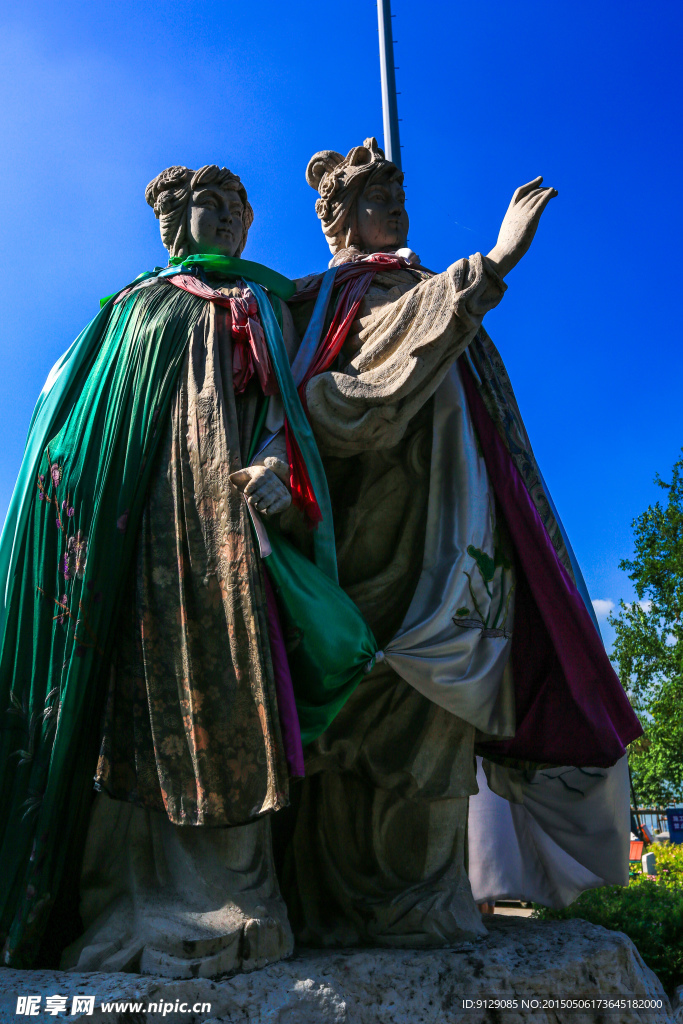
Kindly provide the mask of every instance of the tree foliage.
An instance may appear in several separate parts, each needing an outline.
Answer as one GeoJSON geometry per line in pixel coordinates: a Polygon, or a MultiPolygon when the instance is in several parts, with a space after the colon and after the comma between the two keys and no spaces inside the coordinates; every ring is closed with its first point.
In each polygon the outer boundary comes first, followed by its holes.
{"type": "Polygon", "coordinates": [[[617,632],[612,657],[622,682],[645,729],[645,735],[631,746],[630,761],[637,797],[641,803],[664,804],[683,798],[683,623],[681,617],[683,610],[683,456],[674,464],[670,483],[655,477],[655,482],[664,492],[664,500],[656,502],[633,521],[634,556],[619,563],[633,583],[638,600],[630,604],[621,601],[618,614],[609,620],[617,632]]]}

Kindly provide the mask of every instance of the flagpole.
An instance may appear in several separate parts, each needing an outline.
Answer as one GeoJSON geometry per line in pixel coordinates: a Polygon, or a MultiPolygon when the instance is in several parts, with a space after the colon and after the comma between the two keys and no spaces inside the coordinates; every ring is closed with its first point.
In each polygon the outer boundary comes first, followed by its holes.
{"type": "Polygon", "coordinates": [[[393,32],[390,0],[377,0],[382,95],[384,142],[384,148],[387,159],[392,161],[400,170],[401,159],[397,102],[393,45],[393,32]]]}

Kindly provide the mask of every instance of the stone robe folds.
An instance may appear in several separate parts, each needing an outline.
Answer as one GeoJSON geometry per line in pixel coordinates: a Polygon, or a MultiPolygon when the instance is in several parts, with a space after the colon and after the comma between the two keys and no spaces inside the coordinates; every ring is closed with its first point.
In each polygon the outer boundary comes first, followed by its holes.
{"type": "MultiPolygon", "coordinates": [[[[461,365],[487,311],[499,302],[506,287],[486,258],[476,255],[435,276],[415,268],[377,273],[362,303],[340,359],[343,367],[314,378],[307,387],[308,408],[328,475],[335,519],[340,581],[375,631],[384,659],[360,686],[324,735],[307,751],[307,778],[294,842],[299,911],[295,926],[304,942],[373,941],[438,945],[448,935],[480,932],[463,866],[470,797],[469,872],[476,898],[534,898],[542,890],[547,902],[564,906],[585,887],[624,880],[628,824],[623,761],[612,769],[537,769],[487,764],[492,784],[511,814],[496,834],[494,820],[476,801],[497,799],[481,771],[477,785],[474,741],[514,736],[516,709],[510,658],[515,615],[516,561],[504,519],[498,507],[466,397],[461,365]],[[533,832],[536,853],[519,850],[533,832]],[[505,872],[505,858],[514,851],[515,872],[505,872]]],[[[540,487],[533,498],[559,560],[576,579],[568,545],[540,487]]],[[[297,328],[303,333],[308,309],[293,306],[297,328]]],[[[495,353],[502,378],[509,385],[496,351],[481,331],[481,345],[495,353]]]]}
{"type": "Polygon", "coordinates": [[[120,639],[113,666],[97,781],[110,795],[165,814],[175,825],[239,825],[288,803],[288,782],[268,638],[263,581],[244,496],[229,482],[229,475],[246,463],[257,410],[257,381],[240,396],[233,393],[230,313],[208,301],[190,339],[144,510],[135,563],[120,619],[120,639]]]}
{"type": "MultiPolygon", "coordinates": [[[[175,977],[214,976],[237,968],[252,969],[291,952],[292,937],[275,875],[268,814],[288,804],[289,782],[270,647],[264,579],[244,497],[229,481],[229,474],[246,464],[257,417],[259,390],[255,379],[241,395],[234,393],[230,312],[208,301],[192,329],[153,470],[136,545],[135,560],[124,595],[111,671],[96,782],[103,791],[96,797],[86,843],[80,889],[80,909],[85,932],[63,955],[61,966],[79,970],[133,970],[175,977]]],[[[154,290],[195,305],[198,301],[166,282],[145,287],[137,304],[149,303],[154,290]]],[[[284,307],[285,338],[291,353],[294,343],[290,318],[284,307]]],[[[222,293],[239,295],[240,289],[224,286],[222,293]]]]}
{"type": "MultiPolygon", "coordinates": [[[[448,936],[471,937],[483,931],[464,870],[468,797],[475,792],[473,724],[427,697],[395,670],[390,643],[406,617],[422,572],[431,488],[432,447],[440,437],[434,430],[434,394],[476,332],[483,317],[501,298],[506,286],[480,255],[432,278],[422,271],[404,270],[376,274],[345,344],[343,372],[332,371],[313,379],[307,389],[308,409],[327,472],[335,520],[340,583],[357,604],[384,650],[384,658],[359,687],[320,740],[309,748],[303,797],[294,840],[296,892],[289,895],[300,911],[292,919],[301,941],[326,944],[363,941],[402,945],[438,945],[448,936]]],[[[487,504],[479,523],[483,531],[467,539],[481,546],[494,538],[495,507],[487,504]]],[[[496,647],[494,660],[506,662],[496,647]]],[[[485,484],[478,501],[488,499],[485,484]]]]}

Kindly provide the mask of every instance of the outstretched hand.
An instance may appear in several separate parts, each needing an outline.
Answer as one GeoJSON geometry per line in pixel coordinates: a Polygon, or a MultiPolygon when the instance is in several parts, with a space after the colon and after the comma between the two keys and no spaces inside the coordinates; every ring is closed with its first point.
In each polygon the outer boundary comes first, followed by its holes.
{"type": "Polygon", "coordinates": [[[553,187],[541,187],[543,179],[539,177],[520,187],[515,191],[502,223],[496,245],[487,256],[497,265],[498,272],[504,277],[519,261],[529,248],[534,236],[542,213],[550,200],[558,194],[553,187]]]}

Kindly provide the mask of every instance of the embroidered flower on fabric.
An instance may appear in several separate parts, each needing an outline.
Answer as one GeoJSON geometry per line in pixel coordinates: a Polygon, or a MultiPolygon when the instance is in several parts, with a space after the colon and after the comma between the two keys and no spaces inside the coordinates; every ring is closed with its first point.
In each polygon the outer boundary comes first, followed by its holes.
{"type": "Polygon", "coordinates": [[[87,539],[80,530],[75,534],[68,538],[67,545],[67,552],[65,558],[65,576],[67,569],[71,578],[77,577],[82,580],[84,574],[87,558],[87,539]]]}
{"type": "Polygon", "coordinates": [[[53,484],[56,488],[59,484],[61,479],[61,469],[58,463],[54,463],[51,467],[50,471],[53,484]]]}
{"type": "Polygon", "coordinates": [[[126,510],[117,520],[116,526],[119,531],[125,532],[128,520],[129,510],[126,510]]]}
{"type": "Polygon", "coordinates": [[[473,573],[463,571],[467,578],[470,598],[474,607],[473,613],[467,605],[459,607],[452,618],[454,624],[463,629],[479,629],[483,638],[504,638],[509,641],[513,635],[506,627],[511,599],[516,585],[507,581],[507,574],[511,572],[511,564],[500,547],[495,546],[493,556],[471,544],[466,548],[469,555],[473,558],[488,599],[488,611],[486,602],[481,607],[475,594],[473,573]],[[494,609],[494,597],[490,588],[500,569],[500,575],[498,582],[500,593],[497,609],[494,609]],[[505,587],[508,582],[507,598],[505,587]]]}

